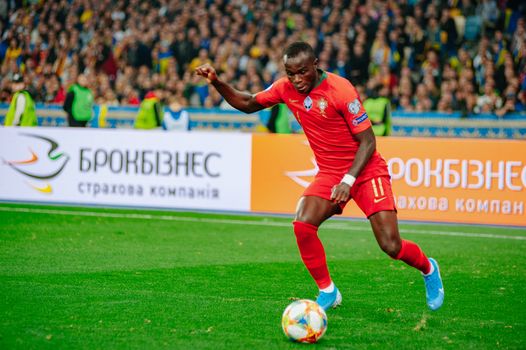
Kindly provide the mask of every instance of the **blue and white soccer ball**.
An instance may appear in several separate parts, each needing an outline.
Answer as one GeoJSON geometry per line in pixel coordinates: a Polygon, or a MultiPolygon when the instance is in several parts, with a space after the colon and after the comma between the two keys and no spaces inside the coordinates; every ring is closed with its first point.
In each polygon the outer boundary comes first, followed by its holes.
{"type": "Polygon", "coordinates": [[[285,310],[282,317],[282,327],[285,334],[292,341],[304,343],[314,343],[321,339],[325,333],[327,328],[327,317],[325,311],[315,302],[311,300],[304,299],[295,301],[288,306],[285,310]]]}

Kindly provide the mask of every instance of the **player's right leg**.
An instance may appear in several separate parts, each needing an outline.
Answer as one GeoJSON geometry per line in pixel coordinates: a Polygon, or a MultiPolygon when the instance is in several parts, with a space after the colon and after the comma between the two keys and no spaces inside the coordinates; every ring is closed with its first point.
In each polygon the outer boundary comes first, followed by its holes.
{"type": "Polygon", "coordinates": [[[322,243],[318,236],[318,227],[325,220],[341,210],[339,206],[328,200],[315,196],[305,196],[300,199],[298,205],[295,220],[293,224],[297,243],[302,260],[321,291],[320,292],[316,301],[321,306],[326,310],[332,307],[338,306],[341,302],[342,298],[341,294],[332,281],[328,270],[324,248],[322,243]]]}

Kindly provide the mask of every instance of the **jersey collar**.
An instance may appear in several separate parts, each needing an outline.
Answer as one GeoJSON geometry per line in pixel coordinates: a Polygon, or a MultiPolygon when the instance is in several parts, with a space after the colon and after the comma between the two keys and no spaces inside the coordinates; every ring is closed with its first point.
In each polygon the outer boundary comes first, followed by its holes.
{"type": "Polygon", "coordinates": [[[316,84],[313,89],[319,86],[327,77],[327,73],[324,71],[320,69],[318,69],[318,73],[320,74],[319,78],[316,84]]]}

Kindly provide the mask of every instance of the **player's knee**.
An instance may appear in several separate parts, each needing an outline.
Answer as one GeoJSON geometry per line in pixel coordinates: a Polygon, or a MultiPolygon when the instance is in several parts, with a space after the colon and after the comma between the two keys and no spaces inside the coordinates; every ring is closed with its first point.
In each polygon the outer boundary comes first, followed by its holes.
{"type": "Polygon", "coordinates": [[[293,222],[294,232],[295,235],[297,240],[299,241],[303,240],[308,239],[310,235],[318,233],[317,232],[317,226],[311,224],[307,222],[297,220],[293,222]]]}
{"type": "Polygon", "coordinates": [[[304,212],[300,211],[298,211],[294,219],[295,220],[294,223],[298,222],[307,223],[309,222],[309,218],[304,212]]]}
{"type": "Polygon", "coordinates": [[[298,210],[296,213],[294,220],[294,223],[302,223],[299,225],[302,229],[303,228],[302,224],[310,225],[315,227],[319,226],[318,219],[311,214],[304,210],[298,210]]]}
{"type": "Polygon", "coordinates": [[[401,241],[398,239],[387,238],[382,240],[379,243],[381,249],[388,255],[395,260],[398,256],[401,248],[401,241]]]}

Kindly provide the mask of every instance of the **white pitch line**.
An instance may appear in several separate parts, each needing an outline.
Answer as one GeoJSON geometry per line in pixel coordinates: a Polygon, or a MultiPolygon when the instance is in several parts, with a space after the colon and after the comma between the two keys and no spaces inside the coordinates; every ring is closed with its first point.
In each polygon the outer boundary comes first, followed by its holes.
{"type": "MultiPolygon", "coordinates": [[[[400,231],[402,233],[416,234],[433,235],[448,236],[463,237],[488,238],[501,239],[522,240],[526,240],[526,236],[519,236],[501,235],[478,233],[474,233],[454,231],[445,231],[423,230],[418,230],[401,228],[400,231]]],[[[345,227],[340,227],[330,226],[331,229],[350,229],[345,227]]]]}
{"type": "MultiPolygon", "coordinates": [[[[221,219],[207,218],[201,218],[178,216],[142,214],[122,213],[111,213],[87,211],[56,210],[50,209],[23,208],[0,207],[0,211],[12,212],[74,216],[113,218],[148,220],[174,221],[228,224],[237,225],[267,226],[282,227],[290,227],[292,223],[255,220],[221,219]]],[[[519,236],[501,235],[452,231],[418,230],[401,228],[399,232],[403,233],[444,236],[499,239],[515,240],[526,241],[526,236],[519,236]]],[[[370,230],[369,226],[361,227],[346,225],[339,223],[327,223],[322,227],[325,229],[359,231],[363,232],[370,230]]]]}

